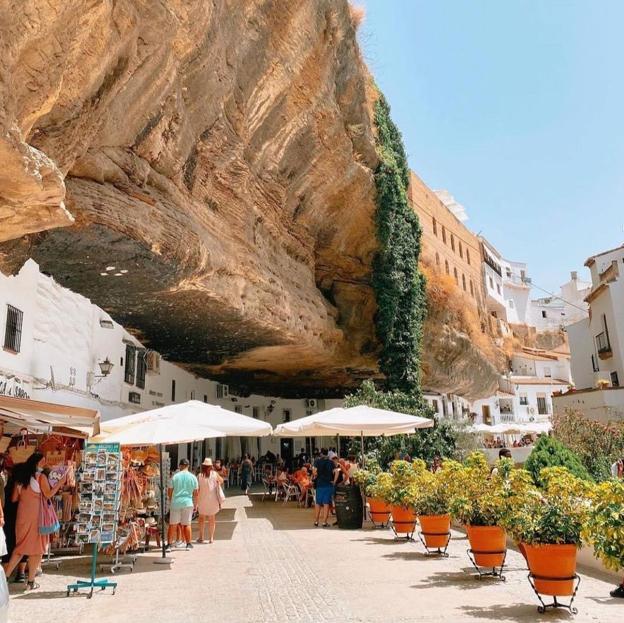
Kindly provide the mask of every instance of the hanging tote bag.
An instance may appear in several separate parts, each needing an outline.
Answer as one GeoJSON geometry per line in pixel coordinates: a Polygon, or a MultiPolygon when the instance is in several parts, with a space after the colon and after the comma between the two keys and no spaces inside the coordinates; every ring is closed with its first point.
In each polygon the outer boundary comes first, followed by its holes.
{"type": "Polygon", "coordinates": [[[60,523],[51,500],[47,498],[41,493],[40,498],[39,533],[43,535],[49,535],[57,532],[60,528],[60,523]]]}

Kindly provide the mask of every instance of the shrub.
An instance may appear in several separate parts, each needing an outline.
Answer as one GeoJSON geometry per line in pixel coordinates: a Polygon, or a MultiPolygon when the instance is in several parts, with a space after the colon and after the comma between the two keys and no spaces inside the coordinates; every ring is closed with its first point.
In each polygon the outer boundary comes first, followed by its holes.
{"type": "Polygon", "coordinates": [[[434,473],[427,470],[425,464],[421,461],[422,469],[417,471],[416,481],[412,486],[411,503],[416,513],[420,515],[444,515],[449,513],[451,500],[456,489],[458,472],[462,469],[462,465],[454,461],[445,461],[441,469],[434,473]]]}
{"type": "Polygon", "coordinates": [[[618,571],[624,567],[624,485],[622,481],[611,480],[595,486],[591,497],[592,505],[589,511],[584,533],[586,538],[593,546],[595,555],[604,563],[607,568],[618,571]]]}
{"type": "Polygon", "coordinates": [[[545,484],[541,478],[541,470],[548,467],[564,467],[570,471],[574,476],[584,480],[592,480],[590,475],[577,455],[555,438],[546,436],[541,436],[535,445],[525,464],[525,468],[532,476],[535,483],[541,486],[545,484]]]}

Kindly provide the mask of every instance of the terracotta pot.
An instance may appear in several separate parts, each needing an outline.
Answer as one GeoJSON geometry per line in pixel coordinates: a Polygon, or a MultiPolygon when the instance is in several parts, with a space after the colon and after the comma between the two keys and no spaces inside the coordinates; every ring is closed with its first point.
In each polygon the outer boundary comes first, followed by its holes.
{"type": "MultiPolygon", "coordinates": [[[[576,544],[545,544],[533,545],[523,544],[526,554],[529,568],[531,573],[542,578],[573,578],[576,572],[577,552],[576,544]]],[[[553,596],[571,596],[574,591],[574,579],[559,581],[534,578],[535,587],[538,593],[553,596]]]]}
{"type": "Polygon", "coordinates": [[[504,563],[506,548],[506,534],[503,528],[496,526],[475,526],[467,525],[466,527],[469,540],[475,562],[478,566],[492,568],[499,567],[504,563]]]}
{"type": "Polygon", "coordinates": [[[391,511],[394,530],[398,533],[406,534],[410,534],[414,531],[417,518],[417,516],[412,509],[396,505],[392,505],[392,511],[391,511]]]}
{"type": "Polygon", "coordinates": [[[445,548],[449,540],[450,526],[450,514],[443,515],[420,515],[419,518],[423,538],[427,547],[432,549],[437,548],[445,548]]]}
{"type": "Polygon", "coordinates": [[[391,512],[391,506],[383,500],[379,498],[368,498],[369,512],[371,519],[374,524],[379,524],[384,525],[388,523],[391,512]]]}

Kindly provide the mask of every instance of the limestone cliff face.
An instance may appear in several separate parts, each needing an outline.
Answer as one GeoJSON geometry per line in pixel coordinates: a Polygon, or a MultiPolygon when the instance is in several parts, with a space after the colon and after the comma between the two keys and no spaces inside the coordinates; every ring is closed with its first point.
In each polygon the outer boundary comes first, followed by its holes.
{"type": "Polygon", "coordinates": [[[347,0],[46,0],[8,0],[0,10],[0,237],[0,269],[13,272],[30,256],[63,285],[90,297],[154,349],[196,371],[257,390],[310,393],[353,385],[378,373],[370,267],[375,251],[373,170],[377,163],[372,125],[370,78],[360,56],[347,0]]]}

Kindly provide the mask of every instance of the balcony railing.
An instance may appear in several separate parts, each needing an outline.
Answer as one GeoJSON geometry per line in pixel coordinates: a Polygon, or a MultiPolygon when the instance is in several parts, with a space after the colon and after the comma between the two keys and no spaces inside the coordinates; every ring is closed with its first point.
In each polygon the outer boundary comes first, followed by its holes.
{"type": "Polygon", "coordinates": [[[612,356],[612,352],[610,343],[609,338],[607,333],[603,331],[596,336],[596,345],[599,356],[602,359],[606,359],[612,356]]]}

